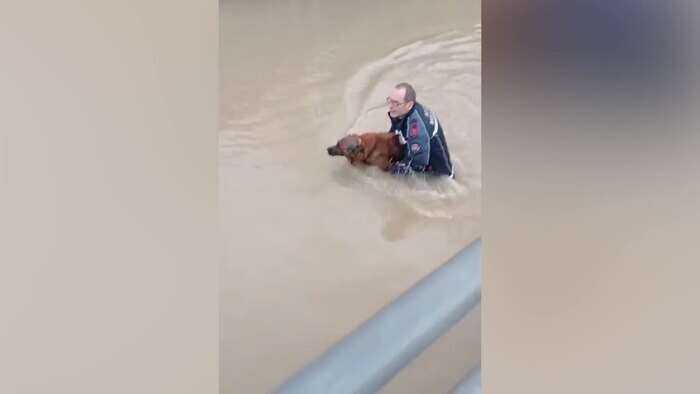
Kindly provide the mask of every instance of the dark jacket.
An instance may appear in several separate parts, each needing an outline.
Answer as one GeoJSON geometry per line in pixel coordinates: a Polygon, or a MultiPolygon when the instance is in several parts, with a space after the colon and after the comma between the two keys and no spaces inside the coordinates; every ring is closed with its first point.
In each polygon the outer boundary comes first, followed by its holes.
{"type": "Polygon", "coordinates": [[[389,115],[392,131],[400,135],[403,148],[401,160],[396,162],[392,168],[392,172],[396,174],[409,174],[413,171],[418,172],[423,172],[454,177],[454,172],[443,130],[437,117],[430,109],[416,102],[411,110],[402,118],[394,118],[389,115]]]}

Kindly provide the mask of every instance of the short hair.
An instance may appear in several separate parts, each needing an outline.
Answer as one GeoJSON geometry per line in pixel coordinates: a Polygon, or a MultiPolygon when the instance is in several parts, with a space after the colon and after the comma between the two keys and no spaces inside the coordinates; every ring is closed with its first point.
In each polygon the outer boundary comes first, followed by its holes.
{"type": "Polygon", "coordinates": [[[401,82],[394,87],[397,89],[405,89],[404,99],[406,102],[411,101],[415,102],[416,100],[416,94],[415,90],[411,84],[405,82],[401,82]]]}

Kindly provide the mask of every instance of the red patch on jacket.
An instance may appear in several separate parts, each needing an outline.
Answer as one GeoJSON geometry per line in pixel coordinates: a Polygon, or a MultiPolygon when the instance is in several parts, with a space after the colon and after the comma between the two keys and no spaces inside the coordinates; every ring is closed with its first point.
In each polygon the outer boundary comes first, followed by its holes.
{"type": "Polygon", "coordinates": [[[419,133],[418,125],[417,121],[413,120],[415,121],[411,122],[410,132],[409,133],[411,137],[417,137],[419,133]]]}

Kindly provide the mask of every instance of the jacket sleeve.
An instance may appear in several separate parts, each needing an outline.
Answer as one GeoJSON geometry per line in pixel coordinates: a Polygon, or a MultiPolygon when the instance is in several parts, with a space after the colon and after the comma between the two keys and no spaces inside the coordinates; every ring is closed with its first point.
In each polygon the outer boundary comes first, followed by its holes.
{"type": "Polygon", "coordinates": [[[404,158],[400,161],[395,163],[392,172],[402,174],[407,173],[412,168],[422,168],[428,165],[430,154],[430,137],[423,121],[417,116],[413,116],[408,119],[406,135],[406,144],[403,146],[405,150],[404,158]]]}

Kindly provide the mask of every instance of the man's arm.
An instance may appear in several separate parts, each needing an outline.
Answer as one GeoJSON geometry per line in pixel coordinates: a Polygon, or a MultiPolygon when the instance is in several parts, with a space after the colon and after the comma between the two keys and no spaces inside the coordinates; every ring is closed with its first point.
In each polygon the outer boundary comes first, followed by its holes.
{"type": "Polygon", "coordinates": [[[418,115],[408,118],[408,128],[406,142],[404,148],[406,153],[403,159],[392,166],[392,173],[404,175],[410,173],[412,168],[423,168],[428,165],[430,154],[430,137],[425,125],[418,115]]]}

